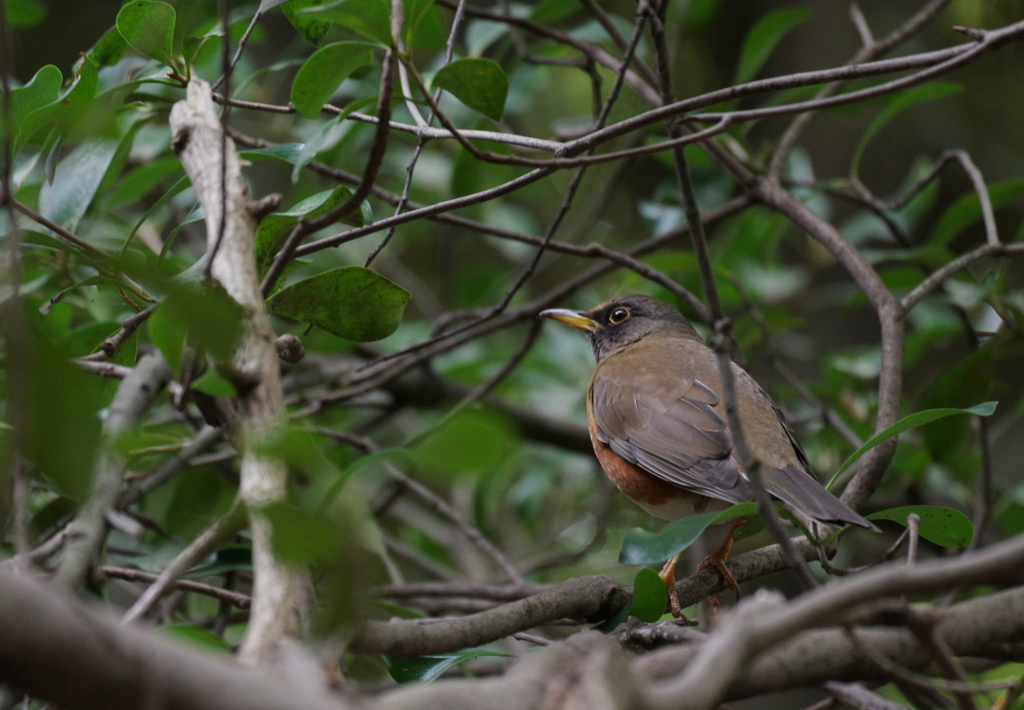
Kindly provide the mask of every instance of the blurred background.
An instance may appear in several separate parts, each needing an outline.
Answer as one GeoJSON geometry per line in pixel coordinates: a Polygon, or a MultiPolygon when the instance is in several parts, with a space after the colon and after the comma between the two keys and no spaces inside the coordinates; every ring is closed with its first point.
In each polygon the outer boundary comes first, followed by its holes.
{"type": "MultiPolygon", "coordinates": [[[[586,444],[584,398],[594,360],[582,335],[548,322],[524,359],[495,386],[488,404],[446,419],[451,404],[502,369],[534,328],[526,319],[468,341],[357,397],[317,369],[345,368],[418,342],[439,325],[494,306],[533,256],[534,246],[447,224],[421,219],[401,225],[372,267],[413,294],[402,324],[393,337],[363,346],[282,318],[274,328],[302,337],[308,358],[287,369],[291,410],[326,462],[292,461],[324,488],[343,472],[361,488],[388,547],[390,582],[442,579],[507,582],[488,558],[424,501],[397,491],[380,462],[354,465],[367,453],[337,432],[365,437],[375,448],[413,450],[411,464],[398,453],[393,463],[428,485],[500,547],[528,581],[545,582],[599,572],[630,583],[637,569],[616,562],[622,538],[631,527],[657,529],[660,524],[609,487],[586,444]]],[[[904,295],[929,272],[985,240],[969,178],[955,164],[901,209],[887,211],[905,244],[865,205],[836,195],[854,173],[866,189],[887,200],[913,184],[948,150],[967,151],[991,188],[1003,241],[1024,237],[1024,46],[1016,42],[937,80],[951,85],[898,113],[858,152],[866,131],[894,97],[828,110],[814,118],[793,152],[785,172],[796,193],[856,245],[898,295],[904,295]]],[[[990,463],[995,486],[985,540],[1023,531],[1024,385],[1024,275],[1019,258],[980,261],[953,278],[908,315],[903,413],[999,400],[998,412],[982,426],[975,417],[953,417],[905,435],[887,478],[866,512],[915,503],[952,506],[978,521],[978,475],[990,463]]],[[[755,205],[715,224],[709,234],[723,301],[751,371],[785,409],[820,478],[826,481],[855,448],[848,437],[824,423],[819,402],[842,418],[854,438],[868,439],[874,428],[879,331],[876,316],[849,276],[827,252],[777,214],[755,205]],[[775,365],[782,363],[819,401],[804,397],[775,365]]],[[[756,73],[758,78],[841,66],[861,45],[846,3],[698,0],[671,3],[666,21],[677,99],[733,85],[751,30],[772,13],[787,10],[793,23],[756,73]]],[[[509,74],[510,90],[501,122],[485,119],[446,94],[440,105],[458,126],[552,139],[574,135],[593,120],[592,84],[585,71],[551,63],[578,57],[569,47],[471,16],[456,46],[458,55],[494,58],[509,74]]],[[[622,250],[684,225],[671,158],[661,153],[590,168],[555,239],[622,250]]],[[[223,511],[232,498],[236,473],[224,456],[196,464],[144,502],[141,510],[163,528],[138,540],[115,538],[116,564],[158,564],[223,511]]],[[[14,77],[26,83],[41,66],[54,63],[64,73],[114,25],[120,2],[33,1],[47,13],[39,23],[14,32],[14,77]]],[[[300,61],[313,51],[279,9],[262,18],[232,79],[238,99],[284,106],[300,61]]],[[[480,164],[453,142],[434,141],[420,155],[411,183],[410,199],[425,205],[486,189],[526,172],[525,168],[480,164]]],[[[570,170],[507,195],[459,210],[466,218],[526,235],[543,236],[566,194],[570,170]]],[[[954,0],[928,26],[887,56],[937,50],[969,41],[952,26],[995,28],[1024,19],[1019,1],[954,0]]],[[[180,175],[172,171],[132,201],[96,199],[79,228],[86,238],[104,248],[114,245],[180,175]]],[[[242,133],[276,143],[309,142],[323,131],[327,120],[234,107],[229,123],[242,133]]],[[[280,191],[285,208],[338,183],[306,170],[294,181],[292,164],[264,160],[246,169],[255,196],[280,191]]],[[[77,288],[51,312],[71,328],[118,321],[130,313],[116,292],[77,288]]],[[[370,124],[346,121],[325,142],[316,160],[359,175],[374,133],[370,124]]],[[[617,293],[642,292],[672,300],[669,293],[629,271],[619,269],[582,285],[555,307],[586,308],[617,293]]],[[[156,443],[186,440],[199,418],[167,410],[140,431],[133,467],[143,472],[160,464],[156,443]]],[[[596,262],[549,252],[511,304],[533,303],[596,262]]],[[[741,191],[699,148],[687,148],[702,209],[713,210],[741,191]]],[[[787,117],[738,126],[728,134],[753,166],[762,166],[791,119],[787,117]]],[[[574,37],[615,48],[581,4],[547,0],[546,23],[574,37]]],[[[703,294],[688,241],[677,238],[643,260],[699,295],[703,294]]],[[[362,262],[381,238],[375,234],[308,256],[289,279],[362,262]]],[[[139,242],[156,252],[193,206],[190,190],[156,210],[139,232],[139,242]]],[[[26,295],[39,304],[75,282],[74,270],[41,260],[28,268],[26,295]]],[[[139,131],[124,173],[169,157],[166,123],[156,119],[139,131]]],[[[393,131],[378,186],[401,194],[416,139],[393,131]]],[[[858,4],[877,39],[904,22],[922,2],[867,0],[858,4]]],[[[881,540],[861,531],[851,535],[834,564],[862,564],[878,556],[901,531],[892,525],[881,540]]],[[[198,37],[215,27],[215,4],[183,0],[176,4],[179,27],[198,37]]],[[[376,94],[380,73],[378,62],[346,79],[332,99],[337,106],[376,94]]],[[[440,67],[451,10],[438,10],[444,33],[417,44],[413,60],[427,77],[440,67]]],[[[186,226],[173,244],[173,260],[183,268],[199,257],[206,243],[200,223],[186,226]]],[[[166,112],[181,90],[157,86],[137,98],[155,114],[166,112]]],[[[632,34],[634,1],[601,2],[624,36],[632,34]]],[[[110,85],[153,63],[130,56],[100,73],[110,85]]],[[[627,87],[610,115],[613,122],[651,108],[627,87]]],[[[198,56],[193,70],[210,80],[219,76],[215,41],[198,56]]],[[[480,9],[537,17],[538,5],[498,2],[480,9]]],[[[234,3],[232,36],[239,37],[257,6],[234,3]]],[[[809,96],[797,91],[743,99],[744,108],[809,96]]],[[[641,135],[625,135],[608,148],[620,149],[664,134],[654,125],[641,135]]],[[[43,189],[41,163],[19,193],[28,201],[43,189]]],[[[190,623],[216,612],[192,607],[166,614],[190,623]]],[[[59,496],[41,489],[35,503],[37,516],[59,496]]],[[[370,198],[376,219],[392,213],[385,200],[370,198]]],[[[402,101],[394,101],[395,121],[413,123],[402,101]]],[[[441,614],[452,609],[420,600],[419,612],[441,614]]],[[[650,47],[642,42],[639,56],[653,64],[650,47]]],[[[605,95],[615,76],[601,69],[605,95]]],[[[739,547],[766,544],[764,532],[739,547]]],[[[759,582],[789,588],[784,576],[759,582]]],[[[926,554],[946,554],[946,549],[926,543],[926,554]]]]}

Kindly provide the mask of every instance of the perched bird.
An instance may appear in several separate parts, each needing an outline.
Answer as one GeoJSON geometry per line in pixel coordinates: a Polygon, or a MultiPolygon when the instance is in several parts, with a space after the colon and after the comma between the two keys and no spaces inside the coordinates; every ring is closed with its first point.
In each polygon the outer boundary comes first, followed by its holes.
{"type": "MultiPolygon", "coordinates": [[[[645,295],[628,295],[611,299],[585,312],[551,308],[538,314],[586,331],[598,363],[587,394],[588,429],[597,458],[613,483],[626,495],[656,517],[669,520],[704,511],[712,498],[732,504],[755,500],[748,477],[735,456],[716,353],[704,343],[687,319],[667,303],[645,295]]],[[[821,523],[852,524],[877,531],[874,525],[828,492],[813,475],[803,450],[788,427],[781,412],[748,372],[731,362],[739,418],[751,455],[760,462],[763,487],[808,527],[821,523]]],[[[739,591],[725,564],[739,521],[734,523],[720,549],[706,559],[700,567],[715,566],[733,591],[739,591]]],[[[673,578],[678,555],[661,570],[675,614],[681,616],[673,578]]]]}

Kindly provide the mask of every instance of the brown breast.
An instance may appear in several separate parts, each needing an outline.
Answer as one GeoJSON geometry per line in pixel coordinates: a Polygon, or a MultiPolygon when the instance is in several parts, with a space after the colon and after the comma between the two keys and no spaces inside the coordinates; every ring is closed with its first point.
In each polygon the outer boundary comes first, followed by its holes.
{"type": "Polygon", "coordinates": [[[593,414],[592,394],[588,387],[587,404],[588,427],[595,454],[603,469],[615,486],[628,497],[657,517],[668,520],[672,520],[696,512],[702,512],[709,502],[707,498],[675,486],[646,472],[615,454],[608,445],[599,440],[597,428],[593,414]]]}

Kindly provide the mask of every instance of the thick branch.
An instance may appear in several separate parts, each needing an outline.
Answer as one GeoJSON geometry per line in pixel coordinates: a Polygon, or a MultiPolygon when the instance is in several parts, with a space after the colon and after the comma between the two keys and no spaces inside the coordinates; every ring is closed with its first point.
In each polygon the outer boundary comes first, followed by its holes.
{"type": "MultiPolygon", "coordinates": [[[[274,341],[260,291],[254,256],[255,219],[247,208],[249,203],[247,187],[241,175],[241,162],[230,138],[225,137],[206,82],[195,78],[188,86],[187,99],[174,105],[170,119],[174,148],[192,182],[205,215],[207,231],[208,272],[243,309],[243,333],[230,366],[233,379],[243,380],[239,429],[235,444],[241,451],[241,500],[253,510],[285,496],[286,472],[283,462],[261,458],[252,447],[283,422],[284,405],[274,341]]],[[[271,550],[269,522],[256,512],[249,517],[253,534],[254,582],[252,616],[239,654],[250,663],[267,654],[275,642],[291,627],[297,587],[296,573],[277,563],[271,550]]]]}
{"type": "Polygon", "coordinates": [[[629,600],[631,592],[609,577],[583,577],[568,580],[536,595],[468,616],[443,620],[399,620],[388,622],[369,622],[351,643],[352,650],[367,653],[385,653],[393,656],[408,657],[452,651],[493,641],[514,633],[565,618],[593,623],[614,616],[629,600]]]}
{"type": "Polygon", "coordinates": [[[139,710],[156,707],[166,710],[292,710],[298,706],[310,710],[341,710],[351,706],[338,699],[315,694],[306,685],[285,683],[272,674],[243,669],[224,656],[205,653],[132,627],[120,627],[114,619],[88,608],[36,580],[0,570],[0,681],[15,685],[21,691],[71,710],[139,710]]]}

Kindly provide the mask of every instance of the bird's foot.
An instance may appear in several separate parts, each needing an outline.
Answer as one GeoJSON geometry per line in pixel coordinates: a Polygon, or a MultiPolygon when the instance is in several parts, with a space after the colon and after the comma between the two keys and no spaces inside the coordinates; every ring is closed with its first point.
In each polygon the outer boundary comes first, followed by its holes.
{"type": "MultiPolygon", "coordinates": [[[[746,522],[746,518],[737,518],[732,524],[728,533],[719,548],[713,553],[704,558],[696,570],[701,571],[709,567],[713,567],[719,571],[727,587],[735,593],[738,601],[740,593],[737,581],[725,565],[730,553],[734,540],[734,531],[746,522]]],[[[717,609],[718,599],[712,595],[709,599],[713,609],[717,609]]]]}
{"type": "MultiPolygon", "coordinates": [[[[737,581],[724,564],[727,559],[729,554],[729,549],[723,547],[705,558],[696,570],[701,571],[710,567],[714,567],[721,575],[726,586],[735,593],[738,601],[740,595],[740,591],[737,581]]],[[[709,600],[713,607],[717,608],[719,602],[713,594],[709,600]]]]}
{"type": "Polygon", "coordinates": [[[674,617],[687,626],[695,626],[699,622],[690,619],[685,615],[680,604],[676,587],[675,573],[675,569],[679,559],[679,554],[668,560],[665,564],[659,575],[665,585],[668,596],[670,611],[673,617],[674,617]]]}

